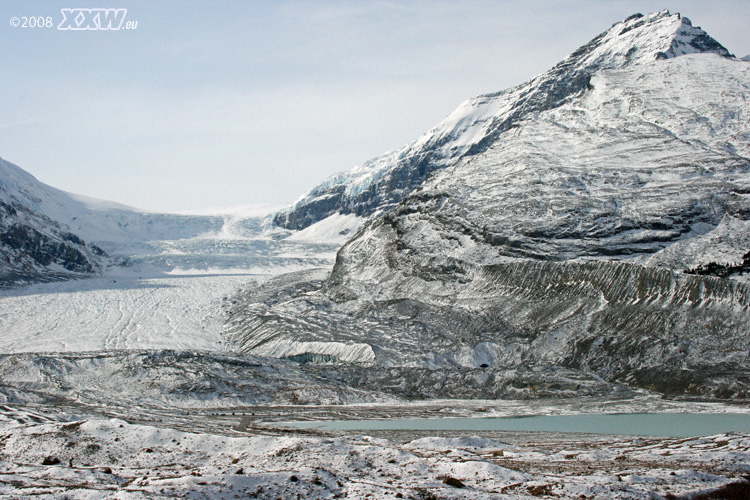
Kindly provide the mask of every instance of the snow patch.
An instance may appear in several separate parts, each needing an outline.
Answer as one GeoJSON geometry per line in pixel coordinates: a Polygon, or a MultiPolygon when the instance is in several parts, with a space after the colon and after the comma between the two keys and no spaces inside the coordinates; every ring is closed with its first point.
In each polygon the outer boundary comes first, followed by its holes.
{"type": "Polygon", "coordinates": [[[344,214],[336,213],[302,230],[293,233],[286,239],[289,241],[312,242],[339,243],[343,244],[351,238],[359,230],[365,219],[352,214],[344,214]]]}
{"type": "Polygon", "coordinates": [[[375,355],[370,345],[362,343],[320,342],[314,342],[298,341],[285,338],[275,338],[249,351],[252,355],[275,358],[284,358],[305,360],[309,358],[312,362],[316,362],[316,357],[322,361],[357,363],[372,363],[375,359],[375,355]]]}

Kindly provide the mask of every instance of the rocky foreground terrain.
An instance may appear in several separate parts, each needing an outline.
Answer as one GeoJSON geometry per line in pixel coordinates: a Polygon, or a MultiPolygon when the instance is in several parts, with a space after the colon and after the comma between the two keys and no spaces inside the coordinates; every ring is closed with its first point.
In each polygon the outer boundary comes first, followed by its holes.
{"type": "MultiPolygon", "coordinates": [[[[603,499],[706,498],[745,498],[749,487],[750,439],[738,434],[676,439],[546,434],[499,436],[462,436],[422,437],[414,433],[392,433],[380,438],[357,435],[294,434],[258,424],[249,430],[252,435],[232,433],[227,416],[210,424],[212,416],[201,415],[211,429],[200,433],[173,430],[176,423],[163,411],[152,425],[133,424],[119,418],[66,421],[43,412],[3,405],[0,409],[0,498],[106,498],[129,499],[156,498],[393,498],[424,499],[599,498],[603,499]]],[[[183,417],[182,425],[189,424],[189,418],[183,417]]]]}

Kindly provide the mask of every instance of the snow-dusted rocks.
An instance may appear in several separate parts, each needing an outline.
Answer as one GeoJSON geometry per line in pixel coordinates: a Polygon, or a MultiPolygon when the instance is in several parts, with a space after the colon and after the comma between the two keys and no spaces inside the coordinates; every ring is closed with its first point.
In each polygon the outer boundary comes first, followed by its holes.
{"type": "Polygon", "coordinates": [[[373,498],[429,498],[481,500],[551,498],[601,498],[614,499],[695,498],[698,492],[706,494],[748,487],[748,482],[737,475],[747,472],[750,442],[746,436],[733,434],[691,439],[574,438],[518,445],[481,437],[428,437],[401,442],[364,436],[227,436],[231,431],[196,434],[167,428],[132,424],[117,418],[68,421],[6,405],[0,407],[0,498],[114,498],[123,499],[202,498],[221,499],[254,498],[362,499],[373,498]]]}
{"type": "Polygon", "coordinates": [[[143,406],[151,408],[225,408],[257,405],[370,403],[392,399],[370,392],[354,390],[343,384],[329,381],[301,371],[294,362],[216,352],[131,349],[69,353],[25,353],[0,355],[0,403],[25,404],[90,405],[94,407],[122,408],[143,406]]]}

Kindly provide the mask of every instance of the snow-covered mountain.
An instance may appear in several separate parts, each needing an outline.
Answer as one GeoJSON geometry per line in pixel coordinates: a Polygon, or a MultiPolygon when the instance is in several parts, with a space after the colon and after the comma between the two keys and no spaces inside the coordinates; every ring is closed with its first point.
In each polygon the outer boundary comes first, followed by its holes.
{"type": "Polygon", "coordinates": [[[151,213],[116,203],[69,193],[44,184],[16,165],[0,158],[0,247],[2,251],[0,259],[0,280],[11,282],[28,279],[56,279],[79,275],[97,274],[104,267],[117,261],[110,258],[118,254],[123,246],[157,240],[187,238],[211,232],[219,233],[224,225],[226,218],[215,216],[192,216],[151,213]]]}
{"type": "Polygon", "coordinates": [[[263,289],[246,295],[227,327],[237,346],[246,352],[316,363],[345,363],[328,374],[364,388],[388,387],[400,395],[488,397],[602,389],[596,382],[615,382],[672,393],[728,398],[750,396],[750,288],[743,281],[702,275],[712,264],[739,272],[750,245],[745,237],[750,210],[750,65],[731,56],[721,45],[682,16],[664,11],[646,16],[636,15],[616,24],[544,74],[518,87],[468,101],[436,128],[412,144],[323,184],[275,219],[282,225],[298,228],[334,213],[375,214],[339,252],[331,277],[294,275],[280,278],[263,289]]]}
{"type": "Polygon", "coordinates": [[[12,280],[20,276],[32,276],[75,273],[93,273],[100,269],[106,258],[105,252],[97,246],[86,242],[79,236],[72,232],[71,228],[62,224],[54,217],[50,217],[49,212],[54,211],[53,204],[60,198],[49,196],[62,194],[38,182],[34,177],[12,164],[0,159],[0,245],[2,252],[0,259],[0,274],[3,280],[12,280]]]}
{"type": "Polygon", "coordinates": [[[333,176],[301,197],[293,206],[276,214],[275,223],[289,229],[301,229],[337,213],[368,216],[391,208],[422,183],[431,173],[456,164],[462,158],[466,159],[485,151],[507,131],[515,128],[519,122],[540,112],[555,108],[588,91],[591,75],[608,69],[623,68],[692,53],[714,53],[724,57],[732,57],[724,47],[698,27],[693,27],[689,19],[664,11],[646,16],[637,14],[615,25],[580,48],[547,72],[519,86],[493,94],[483,95],[466,101],[437,126],[415,141],[398,150],[384,154],[349,171],[333,176]]]}
{"type": "MultiPolygon", "coordinates": [[[[719,44],[681,17],[664,12],[620,22],[544,75],[516,88],[471,100],[419,141],[329,181],[275,218],[279,224],[303,231],[267,230],[260,217],[155,215],[59,191],[41,183],[17,167],[0,159],[0,280],[89,275],[126,256],[132,265],[107,269],[101,277],[0,291],[0,498],[144,498],[533,498],[710,498],[747,492],[750,436],[735,432],[699,438],[607,437],[527,432],[465,436],[461,430],[356,431],[356,435],[331,435],[328,430],[289,430],[287,420],[558,415],[590,422],[582,413],[719,412],[738,421],[746,417],[750,388],[750,285],[741,273],[750,270],[749,64],[730,57],[719,44]],[[682,402],[633,387],[678,396],[722,399],[730,403],[682,402]]],[[[644,425],[615,432],[647,434],[644,425]]]]}

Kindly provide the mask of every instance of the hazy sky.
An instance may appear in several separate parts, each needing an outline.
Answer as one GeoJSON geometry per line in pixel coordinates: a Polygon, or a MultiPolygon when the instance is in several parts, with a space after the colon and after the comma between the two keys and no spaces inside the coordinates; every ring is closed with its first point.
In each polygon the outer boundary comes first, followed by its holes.
{"type": "Polygon", "coordinates": [[[537,1],[181,1],[78,0],[74,1],[5,1],[0,4],[0,75],[0,157],[19,165],[46,183],[65,190],[157,211],[181,211],[238,205],[288,203],[330,175],[405,144],[430,129],[466,98],[514,86],[544,71],[614,23],[634,13],[666,9],[684,14],[738,56],[750,55],[750,1],[551,0],[537,1]],[[57,31],[67,8],[127,8],[126,21],[137,22],[137,29],[114,31],[57,31]],[[52,16],[53,28],[11,27],[11,17],[52,16]]]}

